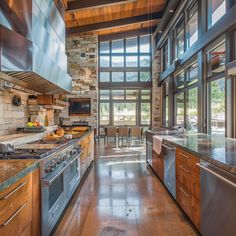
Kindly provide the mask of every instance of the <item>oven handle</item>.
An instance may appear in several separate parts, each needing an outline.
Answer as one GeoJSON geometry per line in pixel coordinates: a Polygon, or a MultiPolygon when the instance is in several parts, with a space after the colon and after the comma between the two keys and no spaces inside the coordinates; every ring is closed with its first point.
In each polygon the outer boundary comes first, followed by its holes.
{"type": "Polygon", "coordinates": [[[202,164],[200,163],[196,163],[196,165],[212,175],[218,178],[224,182],[230,185],[234,188],[236,189],[236,184],[230,180],[226,179],[226,178],[219,174],[214,171],[213,171],[202,164]]]}
{"type": "Polygon", "coordinates": [[[77,157],[72,158],[74,159],[70,161],[70,165],[71,164],[82,155],[83,151],[82,151],[77,155],[75,156],[77,157]]]}
{"type": "Polygon", "coordinates": [[[42,184],[48,186],[50,186],[59,175],[61,175],[61,173],[65,171],[65,169],[69,167],[70,163],[70,161],[66,166],[61,169],[61,171],[60,171],[52,178],[48,180],[46,179],[41,179],[42,184]]]}

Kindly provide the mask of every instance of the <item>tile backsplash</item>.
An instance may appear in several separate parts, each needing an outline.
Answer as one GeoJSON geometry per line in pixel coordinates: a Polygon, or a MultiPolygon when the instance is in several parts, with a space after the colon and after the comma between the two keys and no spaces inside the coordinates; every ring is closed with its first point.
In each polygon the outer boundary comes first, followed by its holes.
{"type": "Polygon", "coordinates": [[[0,89],[0,135],[3,135],[12,134],[16,132],[16,128],[20,127],[24,127],[28,120],[29,115],[28,112],[27,104],[28,96],[29,94],[23,92],[12,90],[7,90],[1,91],[0,89]],[[12,103],[14,94],[15,95],[17,95],[21,97],[21,104],[20,106],[16,106],[12,103]]]}

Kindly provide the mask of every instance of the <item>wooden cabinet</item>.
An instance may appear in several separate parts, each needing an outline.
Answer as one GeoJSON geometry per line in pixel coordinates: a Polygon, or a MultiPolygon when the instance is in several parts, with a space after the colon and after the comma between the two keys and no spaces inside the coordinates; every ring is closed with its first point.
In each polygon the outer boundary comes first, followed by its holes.
{"type": "Polygon", "coordinates": [[[152,167],[154,171],[163,182],[164,180],[164,159],[162,153],[159,155],[154,151],[153,150],[152,157],[152,167]]]}
{"type": "Polygon", "coordinates": [[[200,228],[200,170],[196,163],[199,163],[200,159],[185,151],[177,148],[176,151],[176,195],[177,201],[198,229],[200,228]]]}
{"type": "MultiPolygon", "coordinates": [[[[0,193],[0,236],[5,236],[15,235],[13,236],[22,235],[26,236],[35,235],[33,236],[41,234],[37,227],[37,231],[33,231],[33,225],[36,226],[40,223],[37,219],[34,206],[35,206],[35,202],[33,202],[33,190],[37,190],[33,186],[33,179],[35,179],[33,176],[38,173],[34,172],[24,177],[17,182],[1,192],[0,193]]],[[[39,175],[37,180],[39,183],[39,175]]]]}
{"type": "Polygon", "coordinates": [[[80,158],[81,178],[93,160],[94,158],[94,133],[92,132],[86,136],[79,141],[79,143],[83,152],[80,158]]]}

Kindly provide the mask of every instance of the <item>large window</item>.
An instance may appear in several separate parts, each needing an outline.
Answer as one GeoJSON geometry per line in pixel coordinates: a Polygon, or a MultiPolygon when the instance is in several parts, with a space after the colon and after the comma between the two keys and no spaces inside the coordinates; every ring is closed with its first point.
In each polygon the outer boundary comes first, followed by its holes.
{"type": "Polygon", "coordinates": [[[108,101],[107,103],[100,103],[100,124],[103,125],[109,125],[110,123],[110,115],[109,117],[110,109],[108,101]]]}
{"type": "Polygon", "coordinates": [[[225,135],[226,124],[226,120],[225,113],[226,115],[225,102],[225,57],[226,59],[225,52],[225,38],[219,39],[214,42],[209,47],[206,51],[207,57],[207,74],[208,78],[207,79],[208,95],[207,104],[208,110],[207,114],[208,126],[208,133],[213,134],[225,135]]]}
{"type": "Polygon", "coordinates": [[[194,63],[189,63],[189,65],[175,76],[174,80],[175,86],[175,124],[184,126],[188,131],[197,132],[198,130],[198,75],[198,71],[197,62],[192,62],[194,63]]]}
{"type": "Polygon", "coordinates": [[[184,35],[184,18],[182,18],[179,22],[176,27],[175,34],[176,34],[175,37],[176,37],[175,42],[175,58],[177,59],[181,57],[184,53],[185,42],[184,35]]]}
{"type": "Polygon", "coordinates": [[[195,132],[199,131],[198,130],[197,123],[198,125],[198,108],[197,110],[198,104],[198,89],[196,88],[191,89],[187,90],[186,95],[186,122],[187,130],[195,132]]]}
{"type": "Polygon", "coordinates": [[[177,94],[176,94],[175,98],[176,110],[176,124],[179,125],[184,125],[185,108],[184,93],[182,92],[177,94]]]}
{"type": "Polygon", "coordinates": [[[218,80],[212,81],[208,83],[209,95],[208,105],[209,107],[209,133],[212,134],[221,135],[225,135],[225,79],[223,78],[218,80]]]}
{"type": "Polygon", "coordinates": [[[151,102],[150,104],[151,96],[151,89],[113,89],[109,90],[101,89],[100,92],[100,125],[114,125],[118,126],[127,125],[136,125],[149,126],[151,118],[151,102]]]}
{"type": "Polygon", "coordinates": [[[167,40],[164,45],[162,51],[162,71],[165,71],[167,68],[169,64],[169,60],[168,53],[169,53],[168,50],[168,40],[167,40]]]}
{"type": "Polygon", "coordinates": [[[216,44],[216,46],[211,47],[207,52],[207,63],[208,73],[208,77],[214,76],[218,74],[223,72],[225,69],[225,42],[224,40],[218,44],[216,44]]]}
{"type": "Polygon", "coordinates": [[[215,24],[226,12],[226,0],[208,0],[208,26],[209,28],[215,24]]]}
{"type": "Polygon", "coordinates": [[[100,64],[99,71],[99,79],[100,95],[99,99],[100,109],[100,125],[116,125],[114,126],[130,125],[149,126],[151,119],[151,90],[152,84],[150,83],[151,79],[151,39],[150,35],[144,35],[142,36],[130,37],[123,39],[112,40],[104,42],[100,42],[99,57],[100,64]]]}
{"type": "Polygon", "coordinates": [[[198,7],[197,2],[188,12],[187,18],[186,31],[187,49],[189,49],[198,39],[198,7]]]}
{"type": "Polygon", "coordinates": [[[114,118],[113,123],[116,126],[132,125],[136,125],[136,103],[126,103],[120,102],[122,103],[113,103],[114,118]]]}

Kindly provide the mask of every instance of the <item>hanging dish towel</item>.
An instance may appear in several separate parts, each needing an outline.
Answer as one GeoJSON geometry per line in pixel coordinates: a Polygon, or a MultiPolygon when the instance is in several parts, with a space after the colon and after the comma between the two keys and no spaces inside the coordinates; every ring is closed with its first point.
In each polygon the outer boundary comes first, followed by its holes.
{"type": "Polygon", "coordinates": [[[162,139],[160,136],[156,135],[154,136],[153,137],[153,150],[159,155],[161,154],[162,146],[163,137],[162,139]]]}

